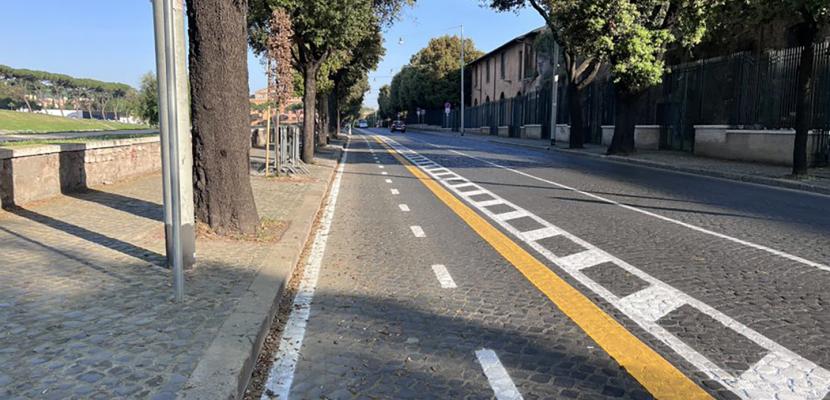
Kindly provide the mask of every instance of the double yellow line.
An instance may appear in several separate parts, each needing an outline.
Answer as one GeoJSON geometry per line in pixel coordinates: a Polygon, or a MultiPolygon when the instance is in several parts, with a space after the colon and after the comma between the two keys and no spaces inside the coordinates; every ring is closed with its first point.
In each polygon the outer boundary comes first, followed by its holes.
{"type": "Polygon", "coordinates": [[[631,375],[656,398],[686,400],[713,398],[654,350],[640,340],[594,303],[503,233],[445,189],[438,183],[404,158],[378,138],[373,138],[380,144],[437,197],[522,274],[631,375]]]}

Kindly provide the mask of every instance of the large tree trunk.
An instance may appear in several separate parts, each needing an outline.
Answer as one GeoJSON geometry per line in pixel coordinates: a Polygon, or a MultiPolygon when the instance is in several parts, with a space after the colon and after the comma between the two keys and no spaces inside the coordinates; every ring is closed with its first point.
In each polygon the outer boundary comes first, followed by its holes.
{"type": "Polygon", "coordinates": [[[809,133],[811,126],[811,102],[814,85],[814,64],[815,40],[818,30],[811,24],[805,24],[797,30],[797,36],[799,43],[803,48],[798,69],[797,94],[795,132],[793,155],[793,168],[792,174],[796,176],[808,174],[808,164],[807,149],[809,133]]]}
{"type": "Polygon", "coordinates": [[[305,75],[304,78],[304,96],[303,100],[304,104],[304,123],[302,160],[306,163],[313,163],[314,150],[315,144],[315,126],[316,106],[317,86],[316,77],[318,68],[312,63],[307,63],[304,68],[305,75]]]}
{"type": "Polygon", "coordinates": [[[607,151],[607,154],[632,154],[635,150],[634,134],[636,121],[636,112],[638,100],[642,93],[629,93],[620,88],[615,88],[616,109],[615,110],[615,128],[612,142],[607,151]]]}
{"type": "Polygon", "coordinates": [[[569,148],[576,149],[583,148],[585,132],[585,126],[582,113],[581,90],[577,84],[576,85],[572,79],[569,80],[567,92],[568,98],[568,103],[570,122],[570,129],[569,148]]]}
{"type": "Polygon", "coordinates": [[[194,193],[195,213],[197,220],[206,223],[219,234],[255,234],[259,221],[249,176],[250,127],[249,116],[246,15],[248,6],[246,0],[187,0],[188,21],[190,44],[190,75],[194,170],[194,193]]]}

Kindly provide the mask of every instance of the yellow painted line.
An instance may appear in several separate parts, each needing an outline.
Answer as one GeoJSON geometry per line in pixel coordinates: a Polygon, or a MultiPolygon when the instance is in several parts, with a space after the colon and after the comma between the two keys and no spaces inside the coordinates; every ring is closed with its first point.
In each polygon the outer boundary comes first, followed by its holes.
{"type": "Polygon", "coordinates": [[[685,400],[702,399],[713,399],[710,395],[654,350],[640,340],[594,303],[503,233],[445,189],[438,183],[397,153],[376,137],[373,138],[382,145],[423,184],[531,282],[538,289],[546,296],[566,315],[573,321],[607,353],[656,398],[685,400]]]}

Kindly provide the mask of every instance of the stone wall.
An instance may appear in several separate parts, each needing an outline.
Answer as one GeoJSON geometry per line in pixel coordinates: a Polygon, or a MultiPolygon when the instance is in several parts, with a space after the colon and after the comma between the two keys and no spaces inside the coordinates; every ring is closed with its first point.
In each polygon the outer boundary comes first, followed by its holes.
{"type": "Polygon", "coordinates": [[[159,137],[129,139],[111,140],[79,144],[64,144],[12,149],[0,149],[0,199],[3,207],[18,206],[63,194],[81,191],[89,187],[112,183],[155,172],[161,169],[159,137]]]}

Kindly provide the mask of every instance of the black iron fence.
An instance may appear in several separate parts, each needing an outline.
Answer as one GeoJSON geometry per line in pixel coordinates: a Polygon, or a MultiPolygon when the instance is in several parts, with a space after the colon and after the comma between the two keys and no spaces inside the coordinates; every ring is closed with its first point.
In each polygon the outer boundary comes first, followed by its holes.
{"type": "MultiPolygon", "coordinates": [[[[794,128],[795,123],[798,71],[802,48],[792,48],[758,53],[741,53],[673,66],[664,77],[662,84],[648,90],[642,97],[634,118],[638,124],[656,124],[662,127],[661,147],[689,151],[693,150],[695,125],[726,125],[762,129],[794,128]]],[[[467,130],[483,130],[488,134],[497,135],[500,127],[507,127],[510,136],[519,136],[522,127],[528,125],[542,125],[542,138],[550,138],[550,84],[536,92],[466,108],[464,125],[467,130]]],[[[813,128],[820,137],[812,150],[819,158],[827,159],[830,148],[830,77],[830,41],[815,46],[813,94],[811,99],[810,116],[813,128]]],[[[596,143],[601,141],[602,125],[614,125],[614,93],[612,83],[605,78],[596,81],[585,90],[582,100],[583,117],[586,125],[586,141],[596,143]]],[[[447,118],[442,110],[429,110],[419,119],[411,112],[407,123],[424,123],[457,130],[460,124],[458,110],[453,110],[447,118]]],[[[567,87],[563,81],[560,85],[557,124],[569,124],[567,87]]]]}

